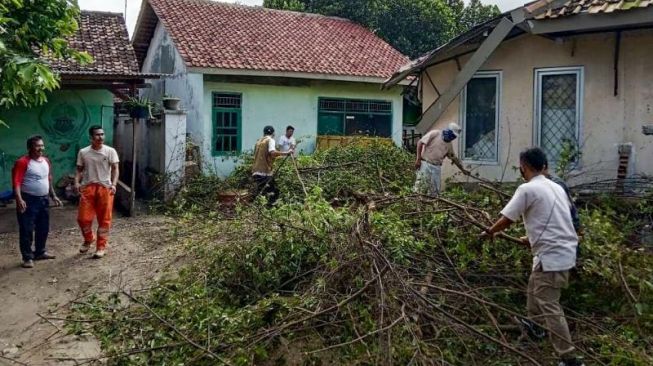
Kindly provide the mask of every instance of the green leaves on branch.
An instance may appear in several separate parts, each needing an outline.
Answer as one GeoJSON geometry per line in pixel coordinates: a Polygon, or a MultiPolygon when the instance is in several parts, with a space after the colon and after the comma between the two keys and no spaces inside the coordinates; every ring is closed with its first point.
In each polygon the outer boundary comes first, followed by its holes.
{"type": "Polygon", "coordinates": [[[13,0],[0,3],[0,107],[9,108],[18,106],[29,107],[41,105],[47,101],[47,94],[60,86],[60,78],[52,70],[46,61],[58,59],[69,60],[82,64],[92,62],[92,57],[87,53],[70,48],[65,38],[72,36],[78,29],[77,21],[80,11],[76,1],[66,0],[13,0]]]}

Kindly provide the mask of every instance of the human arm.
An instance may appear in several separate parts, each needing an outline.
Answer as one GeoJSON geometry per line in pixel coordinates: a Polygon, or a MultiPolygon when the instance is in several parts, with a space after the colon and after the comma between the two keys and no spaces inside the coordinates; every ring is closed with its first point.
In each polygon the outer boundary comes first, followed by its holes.
{"type": "Polygon", "coordinates": [[[55,206],[62,206],[62,202],[61,201],[57,196],[53,186],[53,181],[52,168],[49,160],[47,160],[47,162],[49,166],[50,171],[48,176],[49,190],[49,194],[52,199],[53,203],[54,201],[55,206]]]}
{"type": "Polygon", "coordinates": [[[82,175],[84,171],[84,163],[82,155],[82,151],[80,149],[77,156],[76,169],[74,181],[74,192],[76,193],[80,193],[81,183],[82,179],[82,175]]]}
{"type": "Polygon", "coordinates": [[[488,229],[486,229],[481,233],[480,238],[483,239],[493,238],[495,234],[500,232],[506,229],[511,225],[512,225],[513,221],[502,215],[501,215],[499,219],[488,229]]]}
{"type": "Polygon", "coordinates": [[[276,158],[282,156],[286,156],[291,155],[294,151],[295,150],[291,149],[289,151],[283,152],[275,150],[268,153],[274,158],[276,158]]]}
{"type": "MultiPolygon", "coordinates": [[[[501,212],[501,216],[489,229],[485,229],[483,233],[480,236],[481,239],[486,239],[494,237],[494,235],[501,232],[509,227],[513,223],[519,219],[527,210],[529,204],[528,201],[528,194],[526,189],[520,186],[511,199],[501,212]]],[[[521,238],[521,243],[527,245],[528,241],[521,238]]]]}
{"type": "Polygon", "coordinates": [[[21,214],[25,212],[27,207],[26,203],[22,198],[20,186],[19,186],[14,189],[14,191],[16,198],[16,208],[21,214]]]}
{"type": "Polygon", "coordinates": [[[463,174],[468,175],[471,173],[466,169],[464,167],[461,160],[458,158],[453,149],[452,143],[448,143],[448,149],[447,156],[451,161],[463,174]]]}
{"type": "Polygon", "coordinates": [[[449,156],[449,158],[452,162],[463,174],[468,175],[471,173],[463,166],[462,161],[454,154],[456,153],[451,153],[449,156]]]}
{"type": "Polygon", "coordinates": [[[77,165],[76,167],[76,171],[74,181],[74,192],[79,193],[81,188],[81,184],[82,176],[84,170],[84,166],[77,165]]]}
{"type": "Polygon", "coordinates": [[[24,213],[27,207],[26,202],[22,199],[21,186],[29,163],[26,159],[22,158],[17,160],[12,169],[12,184],[16,198],[16,208],[20,213],[24,213]]]}
{"type": "Polygon", "coordinates": [[[421,139],[417,142],[416,154],[415,169],[420,169],[421,165],[422,155],[423,149],[425,144],[423,143],[421,139]]]}
{"type": "Polygon", "coordinates": [[[119,174],[119,163],[117,162],[111,164],[111,190],[112,194],[115,194],[117,189],[117,185],[119,174]]]}

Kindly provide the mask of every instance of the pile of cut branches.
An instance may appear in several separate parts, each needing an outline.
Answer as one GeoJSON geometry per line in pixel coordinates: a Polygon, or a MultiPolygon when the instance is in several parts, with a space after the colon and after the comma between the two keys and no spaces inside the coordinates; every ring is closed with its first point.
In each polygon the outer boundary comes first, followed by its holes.
{"type": "MultiPolygon", "coordinates": [[[[109,364],[195,364],[200,365],[305,364],[548,365],[556,361],[548,342],[533,342],[522,336],[517,319],[525,316],[525,289],[531,261],[528,250],[511,239],[524,234],[519,226],[492,242],[478,242],[479,229],[489,226],[504,200],[492,190],[470,193],[454,187],[440,197],[432,198],[411,193],[411,157],[398,149],[384,146],[361,148],[352,146],[301,158],[280,170],[278,180],[284,196],[279,204],[267,210],[262,198],[251,204],[240,206],[228,219],[204,206],[192,206],[171,233],[170,240],[183,241],[194,259],[187,268],[144,293],[125,288],[109,298],[92,297],[77,307],[70,326],[76,333],[91,330],[101,341],[109,364]]],[[[653,364],[653,283],[653,257],[643,249],[626,245],[626,236],[617,220],[599,208],[581,211],[586,227],[581,264],[562,300],[577,346],[587,364],[646,365],[653,364]]]]}

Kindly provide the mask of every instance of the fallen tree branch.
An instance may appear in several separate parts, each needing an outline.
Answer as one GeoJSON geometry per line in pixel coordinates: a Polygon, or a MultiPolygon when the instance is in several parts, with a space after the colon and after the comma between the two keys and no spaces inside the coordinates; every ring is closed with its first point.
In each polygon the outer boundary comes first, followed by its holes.
{"type": "Polygon", "coordinates": [[[223,363],[229,365],[230,363],[220,356],[211,351],[211,350],[200,345],[188,337],[169,322],[157,313],[146,304],[139,300],[123,289],[121,292],[131,300],[137,303],[142,306],[147,310],[160,321],[177,334],[182,337],[185,341],[203,352],[207,353],[223,363]]]}
{"type": "Polygon", "coordinates": [[[405,315],[406,314],[402,314],[402,315],[387,326],[368,333],[364,335],[350,341],[334,345],[310,352],[306,352],[306,354],[313,354],[349,345],[363,340],[368,337],[390,329],[397,325],[398,323],[404,319],[405,315]]]}

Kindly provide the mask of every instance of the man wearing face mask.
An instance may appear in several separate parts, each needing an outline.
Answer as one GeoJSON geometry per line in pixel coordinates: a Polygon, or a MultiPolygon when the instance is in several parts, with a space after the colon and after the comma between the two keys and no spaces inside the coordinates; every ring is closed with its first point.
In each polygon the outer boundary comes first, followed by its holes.
{"type": "Polygon", "coordinates": [[[466,172],[462,164],[455,154],[453,149],[452,142],[461,133],[461,129],[456,123],[450,123],[446,129],[442,130],[433,130],[424,135],[418,142],[417,147],[415,167],[418,171],[416,180],[413,191],[427,194],[433,196],[437,195],[441,189],[441,166],[446,156],[462,171],[466,172]]]}
{"type": "Polygon", "coordinates": [[[534,323],[547,329],[554,349],[560,358],[559,366],[578,366],[584,363],[574,356],[575,350],[560,301],[561,289],[568,285],[569,271],[575,266],[578,238],[572,221],[569,198],[561,186],[546,178],[547,157],[540,148],[530,148],[520,153],[520,171],[526,182],[518,187],[510,201],[501,212],[501,216],[491,228],[485,230],[481,235],[481,239],[493,238],[495,234],[502,231],[522,217],[527,234],[522,240],[523,244],[530,246],[533,257],[533,263],[527,289],[527,310],[529,319],[523,322],[528,325],[534,323]]]}
{"type": "Polygon", "coordinates": [[[77,159],[77,172],[75,178],[75,190],[81,194],[78,215],[78,221],[84,240],[79,253],[85,253],[89,250],[92,243],[96,240],[96,251],[92,257],[97,259],[104,257],[111,224],[114,197],[119,173],[119,159],[116,150],[111,147],[104,145],[105,134],[101,126],[90,126],[89,133],[91,145],[79,151],[77,159]],[[98,223],[97,236],[94,236],[92,225],[96,217],[98,223]]]}

